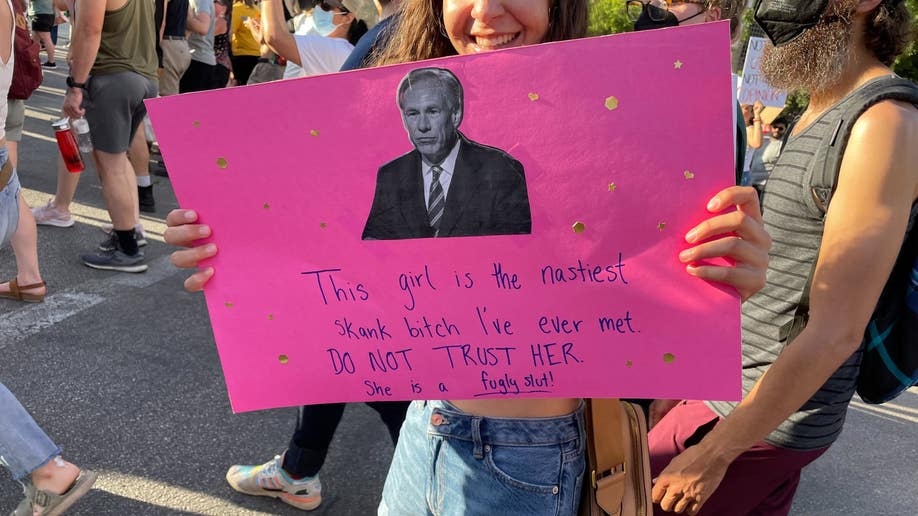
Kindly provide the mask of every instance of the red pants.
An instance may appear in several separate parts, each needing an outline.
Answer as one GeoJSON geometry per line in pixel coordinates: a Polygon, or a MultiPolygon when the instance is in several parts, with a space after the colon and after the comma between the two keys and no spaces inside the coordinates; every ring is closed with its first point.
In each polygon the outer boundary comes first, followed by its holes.
{"type": "MultiPolygon", "coordinates": [[[[798,451],[780,448],[760,441],[738,457],[729,467],[721,484],[702,508],[699,515],[712,516],[736,516],[751,515],[762,516],[787,515],[790,510],[802,468],[823,454],[828,448],[810,451],[798,451]]],[[[690,446],[698,443],[721,419],[701,401],[683,401],[668,413],[649,433],[649,442],[652,474],[655,479],[673,458],[690,446]]],[[[672,515],[655,504],[654,516],[672,515]]]]}

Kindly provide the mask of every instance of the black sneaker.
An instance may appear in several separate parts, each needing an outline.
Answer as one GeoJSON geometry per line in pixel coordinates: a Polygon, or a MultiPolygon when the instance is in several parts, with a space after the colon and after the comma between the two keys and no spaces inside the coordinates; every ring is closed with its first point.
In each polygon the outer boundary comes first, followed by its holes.
{"type": "Polygon", "coordinates": [[[153,195],[153,186],[151,185],[146,187],[138,186],[139,210],[146,213],[155,213],[155,201],[153,195]]]}
{"type": "Polygon", "coordinates": [[[55,68],[57,67],[56,62],[49,62],[47,61],[41,64],[43,65],[40,66],[47,68],[55,68]]]}
{"type": "Polygon", "coordinates": [[[81,255],[81,261],[88,267],[96,269],[138,273],[146,271],[149,267],[144,262],[144,253],[139,250],[137,254],[133,256],[129,256],[119,249],[115,249],[110,251],[87,255],[81,255]]]}
{"type": "MultiPolygon", "coordinates": [[[[113,230],[104,232],[108,235],[98,246],[99,251],[109,252],[119,248],[120,246],[117,235],[113,230]]],[[[138,247],[145,247],[148,243],[143,232],[135,227],[134,234],[138,247]]]]}

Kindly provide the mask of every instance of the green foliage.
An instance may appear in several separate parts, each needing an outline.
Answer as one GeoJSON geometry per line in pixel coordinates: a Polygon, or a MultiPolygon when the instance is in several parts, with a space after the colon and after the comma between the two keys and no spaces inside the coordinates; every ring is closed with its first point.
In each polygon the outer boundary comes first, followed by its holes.
{"type": "MultiPolygon", "coordinates": [[[[913,42],[907,49],[895,62],[893,66],[894,71],[901,76],[909,79],[918,83],[918,42],[913,42]]],[[[913,31],[918,32],[918,0],[905,0],[912,14],[912,19],[913,31]]]]}
{"type": "Polygon", "coordinates": [[[804,90],[797,90],[797,91],[790,93],[787,98],[784,109],[781,114],[793,120],[803,113],[809,103],[809,94],[804,90]]]}
{"type": "Polygon", "coordinates": [[[605,35],[633,31],[633,23],[628,19],[625,8],[625,0],[590,0],[590,11],[588,33],[591,36],[605,35]]]}

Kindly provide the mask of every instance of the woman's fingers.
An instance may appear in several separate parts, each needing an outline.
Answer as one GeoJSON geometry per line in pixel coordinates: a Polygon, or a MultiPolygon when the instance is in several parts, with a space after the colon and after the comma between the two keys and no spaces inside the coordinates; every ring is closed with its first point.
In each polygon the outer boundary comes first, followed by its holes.
{"type": "Polygon", "coordinates": [[[217,252],[217,248],[215,244],[210,243],[205,245],[177,251],[172,253],[171,258],[173,265],[180,268],[194,268],[198,266],[201,261],[213,257],[217,252]]]}
{"type": "Polygon", "coordinates": [[[765,276],[763,268],[738,265],[733,267],[719,266],[698,266],[688,265],[685,270],[691,275],[706,280],[732,285],[740,294],[743,302],[765,286],[765,276]]]}
{"type": "Polygon", "coordinates": [[[194,242],[211,236],[211,230],[209,226],[200,224],[193,224],[197,219],[197,215],[194,211],[188,210],[174,210],[168,214],[166,222],[168,227],[164,233],[164,240],[171,245],[185,247],[193,246],[194,242]]]}
{"type": "Polygon", "coordinates": [[[758,195],[757,191],[752,187],[745,187],[733,186],[725,189],[720,192],[711,199],[707,207],[708,211],[714,213],[735,207],[751,216],[756,220],[762,221],[758,195]]]}
{"type": "Polygon", "coordinates": [[[195,292],[203,290],[205,283],[214,275],[214,269],[210,267],[204,270],[194,273],[185,280],[184,285],[185,289],[189,292],[195,292]]]}
{"type": "Polygon", "coordinates": [[[771,244],[771,240],[761,221],[742,211],[737,210],[732,212],[714,216],[702,222],[690,230],[685,237],[686,241],[693,244],[720,236],[733,234],[749,242],[769,250],[771,244]]]}
{"type": "Polygon", "coordinates": [[[679,255],[680,261],[687,264],[696,263],[705,260],[723,257],[729,258],[738,263],[742,263],[750,266],[762,268],[767,267],[768,261],[768,250],[752,244],[748,241],[734,236],[728,236],[719,239],[703,243],[683,251],[679,255]]]}

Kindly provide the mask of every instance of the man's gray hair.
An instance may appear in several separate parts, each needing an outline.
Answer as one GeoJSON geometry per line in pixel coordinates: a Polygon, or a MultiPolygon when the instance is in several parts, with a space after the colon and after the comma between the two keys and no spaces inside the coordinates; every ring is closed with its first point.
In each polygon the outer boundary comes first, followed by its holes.
{"type": "Polygon", "coordinates": [[[435,82],[440,84],[445,91],[447,99],[453,112],[463,113],[464,95],[462,85],[456,76],[449,70],[441,68],[432,67],[413,69],[403,78],[399,84],[397,95],[397,102],[400,109],[403,109],[403,104],[404,96],[408,89],[419,83],[426,82],[435,82]]]}

